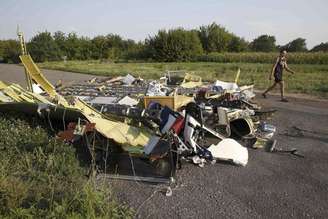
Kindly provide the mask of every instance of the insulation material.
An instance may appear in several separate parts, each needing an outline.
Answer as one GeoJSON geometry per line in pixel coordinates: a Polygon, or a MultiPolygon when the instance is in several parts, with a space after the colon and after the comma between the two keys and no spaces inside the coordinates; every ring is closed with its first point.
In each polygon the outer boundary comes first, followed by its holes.
{"type": "Polygon", "coordinates": [[[33,93],[40,94],[45,92],[39,87],[41,86],[38,85],[33,83],[32,86],[33,93]]]}
{"type": "Polygon", "coordinates": [[[217,159],[227,161],[231,161],[235,164],[240,165],[245,167],[248,162],[248,152],[247,148],[246,148],[241,145],[236,141],[234,139],[226,138],[221,141],[216,145],[211,145],[208,149],[212,154],[213,157],[217,159]]]}
{"type": "Polygon", "coordinates": [[[123,97],[120,101],[116,102],[121,105],[134,106],[138,104],[139,102],[136,100],[128,96],[123,97]]]}

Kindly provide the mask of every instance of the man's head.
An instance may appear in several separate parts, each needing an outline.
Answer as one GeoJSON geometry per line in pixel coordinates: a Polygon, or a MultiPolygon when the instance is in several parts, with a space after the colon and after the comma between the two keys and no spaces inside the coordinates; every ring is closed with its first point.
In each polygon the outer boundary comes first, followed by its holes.
{"type": "Polygon", "coordinates": [[[288,52],[284,49],[280,50],[280,56],[282,57],[286,57],[287,53],[288,52]]]}

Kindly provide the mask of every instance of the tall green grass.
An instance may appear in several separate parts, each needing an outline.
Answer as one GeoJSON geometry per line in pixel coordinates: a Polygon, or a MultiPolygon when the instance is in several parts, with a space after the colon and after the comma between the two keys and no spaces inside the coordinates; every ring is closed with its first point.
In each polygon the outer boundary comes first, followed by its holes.
{"type": "MultiPolygon", "coordinates": [[[[195,57],[195,61],[206,62],[234,63],[273,63],[276,59],[279,53],[270,53],[252,52],[244,53],[214,53],[206,54],[195,57]]],[[[307,53],[303,53],[288,53],[288,63],[293,64],[328,64],[328,52],[315,52],[307,53]]]]}
{"type": "Polygon", "coordinates": [[[8,115],[0,115],[0,214],[0,218],[132,218],[132,211],[126,207],[120,205],[112,200],[111,194],[107,187],[99,186],[92,180],[85,177],[86,170],[81,167],[76,157],[74,147],[59,142],[54,138],[49,136],[49,132],[45,129],[39,126],[40,121],[32,120],[27,121],[20,118],[8,117],[8,115]]]}

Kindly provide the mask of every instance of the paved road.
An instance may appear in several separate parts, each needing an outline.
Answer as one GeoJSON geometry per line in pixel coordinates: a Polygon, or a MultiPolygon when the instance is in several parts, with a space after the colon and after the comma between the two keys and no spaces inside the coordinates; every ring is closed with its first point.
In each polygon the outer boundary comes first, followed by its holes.
{"type": "Polygon", "coordinates": [[[328,218],[328,102],[305,101],[301,99],[290,99],[290,103],[281,103],[278,97],[271,97],[266,100],[259,100],[264,105],[278,110],[272,122],[279,129],[276,138],[278,142],[278,147],[287,148],[296,148],[305,155],[305,159],[295,157],[288,155],[274,154],[258,149],[249,149],[249,164],[245,167],[240,167],[224,164],[209,165],[201,168],[189,164],[183,166],[182,170],[177,172],[178,180],[178,187],[174,189],[172,197],[167,197],[159,192],[160,188],[155,188],[148,185],[129,182],[115,181],[114,186],[117,196],[121,199],[138,210],[138,218],[328,218]],[[300,135],[293,130],[293,126],[306,130],[300,135]],[[286,131],[295,137],[285,135],[286,131]]]}
{"type": "MultiPolygon", "coordinates": [[[[286,155],[268,153],[262,150],[249,149],[249,164],[245,167],[239,167],[220,163],[199,168],[190,164],[184,165],[182,169],[177,172],[177,186],[173,190],[172,197],[166,197],[161,191],[164,187],[128,181],[110,180],[110,185],[119,200],[136,209],[138,218],[328,218],[328,101],[314,101],[297,98],[290,98],[290,103],[282,103],[277,96],[271,96],[267,99],[258,99],[264,106],[276,108],[278,110],[272,122],[279,129],[276,138],[278,142],[278,147],[287,148],[296,148],[307,157],[303,159],[286,155]],[[294,126],[304,130],[301,134],[294,131],[294,126]],[[289,132],[289,136],[284,133],[289,132]]],[[[22,68],[12,65],[0,65],[0,80],[18,81],[24,81],[22,68]]],[[[59,79],[77,81],[87,79],[91,76],[55,71],[45,71],[47,77],[53,82],[59,79]]]]}
{"type": "MultiPolygon", "coordinates": [[[[21,66],[13,64],[0,64],[0,80],[7,82],[16,83],[18,83],[24,87],[26,87],[24,68],[21,66]]],[[[55,84],[58,80],[62,80],[64,82],[62,83],[77,82],[81,82],[92,78],[92,76],[84,74],[74,73],[69,73],[61,71],[53,70],[42,70],[46,77],[51,83],[55,84]]]]}

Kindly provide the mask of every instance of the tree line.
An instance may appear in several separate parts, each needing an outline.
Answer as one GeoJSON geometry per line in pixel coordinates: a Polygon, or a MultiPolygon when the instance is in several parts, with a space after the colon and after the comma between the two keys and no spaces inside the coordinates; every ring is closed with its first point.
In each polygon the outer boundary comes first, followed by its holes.
{"type": "MultiPolygon", "coordinates": [[[[328,42],[319,44],[310,50],[307,49],[305,38],[298,38],[293,40],[285,45],[276,45],[276,37],[268,35],[262,35],[249,42],[242,38],[230,32],[222,26],[215,23],[201,26],[197,29],[188,30],[181,28],[166,30],[159,30],[157,34],[149,37],[143,41],[139,42],[129,39],[125,39],[118,35],[114,34],[102,35],[91,38],[79,36],[75,33],[70,33],[66,34],[60,31],[54,33],[46,32],[41,32],[34,36],[27,44],[28,51],[37,62],[67,60],[83,60],[96,59],[116,61],[119,60],[132,60],[155,61],[167,62],[180,61],[192,61],[197,60],[197,57],[211,56],[211,54],[225,53],[230,52],[234,53],[247,52],[274,52],[281,49],[285,49],[290,52],[328,52],[328,42]]],[[[15,63],[19,62],[20,47],[18,40],[0,40],[0,60],[9,63],[15,63]]]]}

